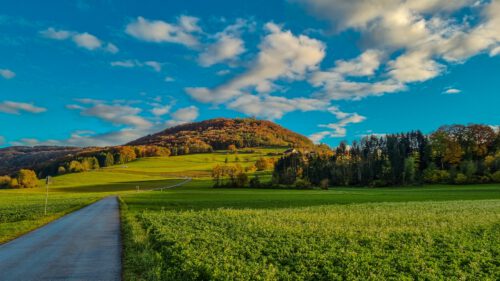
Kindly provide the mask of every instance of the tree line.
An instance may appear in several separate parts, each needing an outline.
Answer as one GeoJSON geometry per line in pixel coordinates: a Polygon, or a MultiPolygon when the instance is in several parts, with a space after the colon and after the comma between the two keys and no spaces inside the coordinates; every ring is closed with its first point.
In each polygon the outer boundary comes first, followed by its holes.
{"type": "Polygon", "coordinates": [[[284,156],[275,165],[273,175],[273,182],[277,184],[306,186],[311,185],[324,187],[333,186],[377,186],[410,185],[430,183],[462,184],[500,182],[500,132],[487,125],[472,124],[467,126],[463,125],[443,126],[429,135],[425,135],[419,131],[381,136],[367,136],[359,141],[353,141],[350,146],[345,142],[341,142],[339,146],[333,149],[333,153],[303,153],[299,152],[284,156]]]}

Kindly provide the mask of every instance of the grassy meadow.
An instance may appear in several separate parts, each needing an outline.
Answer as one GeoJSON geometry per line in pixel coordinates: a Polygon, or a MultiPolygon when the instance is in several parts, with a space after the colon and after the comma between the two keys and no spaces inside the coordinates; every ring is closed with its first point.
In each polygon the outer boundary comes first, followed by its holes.
{"type": "Polygon", "coordinates": [[[211,169],[215,164],[239,164],[245,167],[253,164],[258,158],[284,149],[259,149],[254,153],[229,154],[221,152],[160,158],[145,158],[129,163],[87,172],[54,177],[50,188],[48,216],[43,215],[45,189],[42,183],[40,188],[17,190],[0,190],[0,243],[7,241],[65,214],[106,196],[116,194],[120,195],[124,249],[124,280],[272,280],[409,279],[450,279],[499,280],[500,267],[500,185],[443,185],[391,188],[340,188],[305,190],[229,188],[212,188],[211,169]],[[160,191],[146,191],[154,188],[170,186],[183,181],[186,176],[194,179],[184,185],[160,191]]]}
{"type": "Polygon", "coordinates": [[[182,181],[182,177],[190,177],[205,178],[203,184],[207,187],[211,184],[208,179],[213,165],[225,163],[227,157],[228,164],[234,164],[236,159],[240,165],[245,166],[251,165],[260,157],[272,152],[281,151],[281,149],[257,149],[256,153],[248,154],[242,153],[237,155],[221,152],[161,158],[143,158],[130,163],[79,173],[74,173],[53,177],[49,189],[49,202],[46,215],[44,215],[45,195],[45,181],[40,179],[38,188],[30,189],[0,189],[0,244],[45,224],[70,212],[87,205],[106,196],[117,194],[135,193],[138,186],[141,191],[173,185],[182,181]]]}

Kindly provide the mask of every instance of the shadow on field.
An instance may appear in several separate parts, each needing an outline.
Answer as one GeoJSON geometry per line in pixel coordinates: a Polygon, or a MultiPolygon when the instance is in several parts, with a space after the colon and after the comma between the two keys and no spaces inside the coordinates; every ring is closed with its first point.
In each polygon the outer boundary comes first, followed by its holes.
{"type": "Polygon", "coordinates": [[[144,181],[122,182],[118,182],[106,184],[98,185],[88,185],[78,186],[62,187],[58,187],[51,189],[51,192],[70,193],[88,193],[111,192],[116,192],[137,191],[137,186],[142,191],[151,189],[164,187],[176,184],[184,180],[185,179],[168,179],[166,180],[152,180],[144,181]]]}
{"type": "Polygon", "coordinates": [[[207,188],[209,181],[205,180],[193,180],[189,184],[160,192],[159,191],[143,193],[130,194],[124,197],[125,202],[133,209],[193,210],[227,208],[240,209],[253,208],[263,208],[268,209],[279,208],[302,207],[323,205],[386,202],[432,201],[477,200],[500,199],[500,185],[441,186],[382,188],[333,188],[329,190],[302,190],[268,189],[230,188],[223,189],[207,188]]]}

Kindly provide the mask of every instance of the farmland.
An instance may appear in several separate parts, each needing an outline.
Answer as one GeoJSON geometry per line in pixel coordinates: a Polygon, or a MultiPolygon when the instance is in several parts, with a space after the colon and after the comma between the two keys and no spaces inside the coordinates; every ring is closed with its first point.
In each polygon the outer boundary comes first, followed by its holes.
{"type": "MultiPolygon", "coordinates": [[[[182,181],[181,177],[208,177],[212,166],[216,163],[226,163],[226,157],[229,164],[233,164],[237,160],[243,167],[253,164],[258,157],[264,156],[268,153],[277,151],[277,149],[261,149],[251,154],[229,155],[224,152],[173,157],[167,158],[145,158],[123,165],[119,165],[81,173],[74,173],[53,177],[50,187],[49,202],[46,215],[44,215],[45,193],[45,181],[40,180],[38,188],[30,189],[0,189],[0,243],[10,240],[22,234],[39,227],[55,219],[104,197],[108,195],[133,193],[137,191],[137,186],[141,190],[145,190],[173,185],[182,181]]],[[[207,181],[202,183],[207,186],[212,184],[207,181]]]]}
{"type": "Polygon", "coordinates": [[[452,276],[458,279],[475,277],[492,278],[498,271],[498,251],[500,232],[500,189],[499,185],[441,186],[372,189],[364,188],[337,188],[329,190],[281,190],[209,189],[203,180],[195,180],[185,186],[162,192],[154,192],[122,196],[122,218],[125,248],[125,277],[129,280],[196,280],[200,279],[221,280],[313,280],[407,278],[442,278],[452,276]]]}
{"type": "Polygon", "coordinates": [[[332,280],[349,279],[438,279],[443,278],[470,279],[498,279],[498,261],[500,202],[496,200],[483,201],[462,201],[356,204],[274,209],[231,209],[227,208],[184,211],[144,211],[126,218],[125,230],[126,238],[125,275],[127,279],[164,280],[332,280]]]}
{"type": "MultiPolygon", "coordinates": [[[[120,195],[124,252],[123,268],[125,280],[248,280],[324,280],[347,279],[439,279],[452,277],[458,279],[498,279],[500,234],[500,186],[496,184],[474,185],[442,185],[382,188],[332,188],[328,190],[253,189],[245,188],[213,188],[209,170],[217,164],[250,166],[259,158],[280,149],[265,149],[251,153],[229,154],[221,152],[170,157],[143,158],[123,165],[118,165],[97,170],[54,177],[50,187],[48,215],[43,216],[44,190],[42,180],[40,189],[0,190],[0,242],[4,242],[108,195],[116,194],[120,195]],[[170,186],[184,180],[184,176],[194,179],[182,186],[159,191],[137,192],[137,186],[141,190],[170,186]]],[[[264,172],[263,179],[270,173],[264,172]]]]}

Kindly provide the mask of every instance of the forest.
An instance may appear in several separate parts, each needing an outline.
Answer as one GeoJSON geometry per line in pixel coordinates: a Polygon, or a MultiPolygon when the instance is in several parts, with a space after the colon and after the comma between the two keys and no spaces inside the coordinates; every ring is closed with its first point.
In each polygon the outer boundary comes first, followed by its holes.
{"type": "Polygon", "coordinates": [[[281,158],[275,165],[273,176],[273,182],[284,185],[319,186],[326,188],[330,186],[380,186],[413,185],[428,183],[440,183],[463,184],[500,182],[500,132],[487,125],[473,124],[443,126],[428,135],[419,131],[381,136],[368,136],[349,145],[345,142],[341,142],[339,146],[334,149],[332,154],[322,154],[302,152],[292,153],[281,158]]]}

